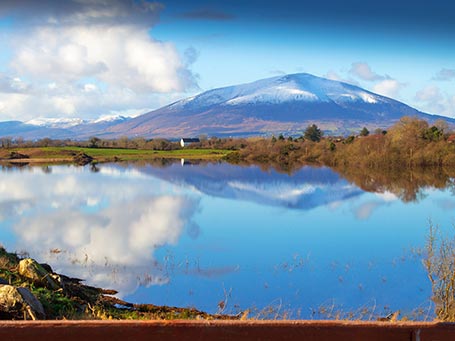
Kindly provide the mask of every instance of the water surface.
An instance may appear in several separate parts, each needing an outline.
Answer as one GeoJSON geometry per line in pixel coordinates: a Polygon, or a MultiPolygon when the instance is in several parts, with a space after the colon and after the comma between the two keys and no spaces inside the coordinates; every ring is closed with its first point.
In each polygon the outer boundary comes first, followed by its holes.
{"type": "Polygon", "coordinates": [[[222,311],[232,313],[257,307],[256,313],[270,306],[277,315],[285,313],[294,318],[324,318],[332,311],[359,311],[366,306],[378,313],[397,310],[409,315],[419,307],[427,317],[432,317],[431,290],[419,253],[411,250],[424,247],[429,219],[442,226],[453,225],[455,200],[450,189],[421,188],[417,201],[404,202],[394,193],[382,190],[378,193],[366,192],[328,168],[304,167],[292,175],[262,170],[256,166],[243,167],[220,163],[193,164],[177,162],[159,166],[143,164],[106,164],[95,167],[58,166],[44,167],[2,168],[0,180],[0,241],[10,251],[23,251],[43,262],[48,262],[58,272],[85,279],[88,284],[119,290],[119,297],[132,302],[194,307],[213,313],[222,311]]]}

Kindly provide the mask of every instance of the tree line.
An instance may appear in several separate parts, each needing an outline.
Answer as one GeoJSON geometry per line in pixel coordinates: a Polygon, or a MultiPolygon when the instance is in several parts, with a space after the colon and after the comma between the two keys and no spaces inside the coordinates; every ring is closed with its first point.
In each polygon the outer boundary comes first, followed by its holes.
{"type": "Polygon", "coordinates": [[[315,125],[309,126],[299,138],[281,136],[277,138],[249,140],[245,147],[240,149],[235,153],[228,156],[232,160],[278,164],[291,170],[299,167],[303,164],[313,163],[333,167],[354,167],[388,169],[443,166],[455,165],[455,136],[444,121],[438,121],[431,125],[426,121],[413,117],[405,116],[386,131],[379,129],[371,133],[364,127],[358,134],[345,137],[323,136],[322,131],[315,125]]]}
{"type": "MultiPolygon", "coordinates": [[[[427,122],[418,118],[405,116],[386,131],[378,129],[371,133],[365,126],[357,134],[345,137],[325,136],[316,124],[312,124],[305,129],[300,136],[283,136],[239,138],[223,138],[200,136],[200,142],[191,144],[191,148],[218,149],[232,150],[227,159],[232,162],[268,164],[282,170],[291,171],[309,163],[324,165],[332,167],[354,167],[386,169],[455,165],[455,136],[444,121],[438,121],[431,125],[427,122]]],[[[93,137],[86,141],[41,139],[36,141],[26,141],[20,138],[16,139],[6,138],[0,139],[0,147],[4,148],[23,147],[54,147],[71,146],[97,148],[123,148],[132,149],[169,150],[181,149],[179,142],[160,138],[150,139],[139,137],[132,138],[124,137],[116,139],[102,139],[93,137]]]]}

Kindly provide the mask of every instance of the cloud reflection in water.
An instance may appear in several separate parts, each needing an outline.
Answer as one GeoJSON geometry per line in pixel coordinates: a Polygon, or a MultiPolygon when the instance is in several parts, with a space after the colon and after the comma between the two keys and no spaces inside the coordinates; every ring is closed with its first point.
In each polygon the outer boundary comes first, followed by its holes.
{"type": "Polygon", "coordinates": [[[54,167],[51,177],[36,169],[25,172],[11,173],[0,179],[0,217],[12,219],[14,232],[17,236],[16,250],[25,250],[33,256],[50,263],[57,269],[67,274],[85,279],[91,284],[103,287],[114,287],[123,295],[133,292],[139,284],[159,284],[169,281],[162,266],[154,260],[153,253],[158,247],[168,244],[176,244],[185,228],[189,228],[193,236],[197,236],[199,228],[191,219],[199,205],[199,198],[175,188],[167,188],[165,195],[163,184],[132,170],[120,170],[103,165],[101,172],[95,175],[81,168],[67,167],[54,167]]]}

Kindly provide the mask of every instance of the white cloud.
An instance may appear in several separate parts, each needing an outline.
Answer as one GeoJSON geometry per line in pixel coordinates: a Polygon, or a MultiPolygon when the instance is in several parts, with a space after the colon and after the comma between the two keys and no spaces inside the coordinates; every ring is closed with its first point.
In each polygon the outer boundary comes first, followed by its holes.
{"type": "Polygon", "coordinates": [[[188,68],[196,59],[199,53],[191,47],[181,56],[173,44],[156,40],[151,35],[150,27],[156,24],[161,4],[129,0],[97,1],[50,1],[40,4],[34,1],[25,0],[16,3],[0,4],[0,12],[12,12],[23,21],[20,29],[11,30],[9,34],[9,44],[13,50],[9,69],[0,78],[0,120],[9,119],[29,120],[38,117],[79,116],[83,118],[96,118],[114,111],[124,111],[158,107],[163,103],[165,97],[182,97],[182,93],[196,86],[195,77],[188,68]],[[24,96],[9,96],[12,92],[24,96]]]}
{"type": "Polygon", "coordinates": [[[422,103],[422,110],[432,113],[451,117],[455,117],[455,96],[447,93],[443,93],[439,87],[434,85],[429,85],[418,91],[417,91],[414,99],[418,102],[422,103]]]}
{"type": "Polygon", "coordinates": [[[98,88],[95,84],[89,83],[85,84],[84,83],[83,90],[85,92],[93,92],[98,90],[98,88]]]}
{"type": "Polygon", "coordinates": [[[341,76],[336,72],[332,70],[330,70],[323,76],[331,80],[337,81],[341,81],[343,80],[341,76]]]}
{"type": "Polygon", "coordinates": [[[7,200],[0,202],[0,221],[2,221],[7,219],[13,216],[22,215],[24,211],[28,210],[29,209],[33,206],[33,201],[31,200],[21,199],[23,200],[7,200]]]}
{"type": "Polygon", "coordinates": [[[357,208],[353,209],[355,215],[358,220],[365,220],[369,219],[372,214],[377,208],[381,206],[381,203],[377,202],[365,202],[367,203],[362,204],[357,208]]]}
{"type": "Polygon", "coordinates": [[[434,80],[443,81],[448,81],[455,80],[455,69],[451,69],[443,68],[433,77],[434,80]]]}
{"type": "Polygon", "coordinates": [[[351,68],[349,71],[349,73],[363,80],[368,81],[373,81],[384,80],[386,77],[378,74],[372,71],[371,67],[366,63],[364,62],[356,62],[352,63],[351,68]]]}
{"type": "Polygon", "coordinates": [[[188,95],[182,93],[174,93],[158,94],[154,93],[146,94],[138,94],[126,88],[116,87],[111,87],[105,90],[100,88],[100,84],[95,84],[98,90],[86,91],[93,87],[83,85],[53,82],[47,82],[39,88],[35,86],[32,91],[24,93],[0,92],[0,120],[17,120],[27,121],[38,118],[78,117],[84,119],[96,119],[102,116],[109,115],[136,116],[183,98],[188,95]]]}
{"type": "Polygon", "coordinates": [[[384,80],[383,80],[373,86],[373,90],[374,92],[387,97],[394,98],[399,98],[400,96],[400,91],[407,85],[394,79],[389,78],[384,80]]]}
{"type": "Polygon", "coordinates": [[[26,114],[23,117],[26,117],[27,113],[24,112],[24,108],[32,109],[34,105],[29,103],[30,95],[23,94],[17,93],[5,93],[0,92],[0,120],[7,119],[17,119],[22,118],[16,116],[15,113],[22,113],[26,114]]]}
{"type": "MultiPolygon", "coordinates": [[[[373,71],[369,64],[365,62],[355,62],[351,64],[351,67],[348,72],[349,74],[354,76],[363,81],[372,82],[367,88],[374,92],[387,97],[396,98],[400,98],[400,93],[403,88],[407,86],[405,83],[402,83],[388,75],[381,75],[373,71]]],[[[334,75],[340,78],[337,74],[334,75]]]]}
{"type": "Polygon", "coordinates": [[[437,86],[432,85],[425,87],[425,88],[418,91],[417,92],[415,98],[418,101],[439,101],[443,99],[443,97],[440,90],[437,86]]]}
{"type": "Polygon", "coordinates": [[[20,77],[12,77],[7,75],[3,73],[0,73],[0,93],[8,93],[6,94],[15,93],[23,93],[27,92],[30,88],[30,85],[22,80],[20,77]]]}
{"type": "Polygon", "coordinates": [[[60,112],[65,115],[68,116],[72,116],[76,114],[77,114],[76,106],[71,98],[59,97],[57,98],[53,98],[52,101],[53,106],[60,112]]]}
{"type": "Polygon", "coordinates": [[[22,73],[37,80],[42,80],[60,82],[73,82],[88,77],[93,77],[113,87],[124,87],[136,92],[167,92],[182,91],[192,83],[191,75],[184,65],[173,44],[156,41],[150,37],[147,28],[140,28],[132,26],[107,26],[85,27],[81,26],[59,27],[51,26],[37,29],[25,35],[15,36],[15,54],[12,66],[16,73],[22,73]]]}
{"type": "Polygon", "coordinates": [[[399,199],[396,194],[393,193],[388,191],[383,192],[375,193],[376,196],[382,199],[383,199],[384,202],[392,202],[398,200],[400,200],[399,199]]]}
{"type": "Polygon", "coordinates": [[[328,79],[336,81],[343,82],[354,85],[359,86],[359,82],[350,77],[345,78],[335,71],[331,70],[329,70],[323,77],[327,78],[328,79]]]}

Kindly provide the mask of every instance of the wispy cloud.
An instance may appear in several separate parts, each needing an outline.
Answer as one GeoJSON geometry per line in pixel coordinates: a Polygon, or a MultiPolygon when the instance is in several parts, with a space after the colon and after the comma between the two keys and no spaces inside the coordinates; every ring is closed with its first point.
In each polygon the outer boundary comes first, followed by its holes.
{"type": "Polygon", "coordinates": [[[269,71],[269,75],[270,74],[274,76],[280,76],[288,74],[284,71],[279,69],[272,69],[269,71]]]}
{"type": "Polygon", "coordinates": [[[373,70],[369,64],[365,62],[355,62],[351,64],[351,67],[348,72],[351,75],[363,81],[372,82],[372,91],[384,96],[394,98],[399,98],[401,90],[408,85],[399,81],[393,78],[388,75],[383,75],[379,74],[373,70]]]}
{"type": "Polygon", "coordinates": [[[423,109],[428,111],[432,113],[439,114],[451,117],[455,117],[455,95],[451,94],[445,93],[437,86],[433,85],[429,85],[416,92],[414,99],[418,102],[423,103],[423,109]]]}
{"type": "Polygon", "coordinates": [[[207,278],[212,278],[221,277],[238,271],[241,268],[238,266],[226,266],[224,267],[217,267],[204,269],[200,268],[192,269],[189,273],[196,276],[206,277],[207,278]]]}
{"type": "Polygon", "coordinates": [[[386,76],[382,76],[372,71],[371,67],[367,63],[363,62],[356,62],[352,63],[351,68],[349,71],[350,74],[356,77],[366,81],[375,81],[382,80],[386,79],[386,76]]]}
{"type": "Polygon", "coordinates": [[[354,209],[353,210],[355,217],[359,220],[366,220],[370,218],[370,217],[373,213],[378,207],[382,206],[382,203],[375,201],[373,202],[367,202],[354,209]]]}
{"type": "Polygon", "coordinates": [[[437,86],[432,85],[424,88],[416,92],[415,99],[418,101],[428,102],[429,101],[436,101],[436,102],[440,101],[444,98],[443,97],[440,90],[437,86]]]}
{"type": "Polygon", "coordinates": [[[29,91],[30,89],[30,84],[29,84],[18,77],[13,77],[0,73],[0,93],[25,93],[29,91]]]}
{"type": "Polygon", "coordinates": [[[388,97],[395,98],[399,98],[401,90],[407,86],[405,83],[402,83],[397,80],[390,78],[381,81],[373,86],[373,91],[381,95],[388,97]]]}
{"type": "Polygon", "coordinates": [[[442,81],[448,81],[455,80],[455,69],[451,69],[443,68],[433,77],[433,80],[442,81]]]}
{"type": "Polygon", "coordinates": [[[211,9],[198,9],[200,10],[196,10],[183,13],[181,15],[182,18],[194,20],[212,20],[219,21],[232,20],[236,17],[234,15],[222,11],[211,9]]]}
{"type": "Polygon", "coordinates": [[[333,70],[329,70],[324,76],[324,77],[329,79],[332,80],[343,82],[354,85],[358,86],[360,85],[358,81],[357,81],[351,77],[343,77],[337,72],[333,70]]]}
{"type": "Polygon", "coordinates": [[[41,1],[27,0],[7,0],[0,2],[0,15],[8,15],[20,20],[22,24],[29,25],[41,25],[44,23],[51,25],[126,25],[151,26],[157,22],[159,13],[165,6],[158,2],[123,0],[112,0],[108,1],[98,0],[68,0],[64,1],[56,0],[45,0],[41,1]]]}

